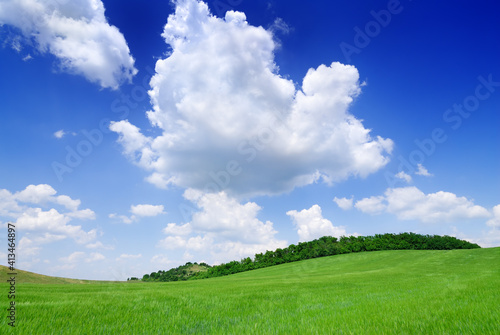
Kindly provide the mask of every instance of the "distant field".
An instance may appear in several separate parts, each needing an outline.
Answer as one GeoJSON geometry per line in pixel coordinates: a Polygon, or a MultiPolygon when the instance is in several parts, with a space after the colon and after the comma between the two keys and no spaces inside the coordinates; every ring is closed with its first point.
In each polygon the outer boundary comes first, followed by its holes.
{"type": "MultiPolygon", "coordinates": [[[[97,283],[76,284],[65,282],[52,283],[49,278],[44,278],[46,284],[21,283],[23,275],[19,273],[16,299],[17,311],[16,334],[296,334],[500,334],[500,248],[441,251],[384,251],[349,254],[313,259],[246,272],[224,277],[184,282],[158,283],[97,283]]],[[[0,333],[9,333],[6,308],[2,307],[0,333]]],[[[3,280],[0,286],[2,306],[7,306],[7,285],[3,280]]],[[[2,279],[6,275],[2,267],[2,279]]]]}

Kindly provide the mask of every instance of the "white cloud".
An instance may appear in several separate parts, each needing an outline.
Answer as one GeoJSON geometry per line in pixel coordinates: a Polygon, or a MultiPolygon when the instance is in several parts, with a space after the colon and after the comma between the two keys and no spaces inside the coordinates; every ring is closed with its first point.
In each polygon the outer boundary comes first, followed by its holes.
{"type": "Polygon", "coordinates": [[[95,214],[92,210],[88,209],[83,209],[85,210],[76,210],[65,215],[69,216],[68,217],[80,219],[94,220],[95,218],[95,214]]]}
{"type": "Polygon", "coordinates": [[[273,223],[269,221],[263,222],[258,219],[257,215],[261,208],[255,202],[248,202],[245,204],[241,204],[235,199],[230,197],[224,192],[209,194],[203,194],[192,190],[188,190],[184,193],[185,198],[195,203],[202,210],[193,214],[192,220],[190,224],[194,230],[217,233],[218,236],[250,243],[264,243],[271,242],[273,237],[276,233],[273,227],[273,223]]]}
{"type": "Polygon", "coordinates": [[[70,219],[56,210],[51,208],[49,211],[44,211],[40,208],[31,208],[22,213],[21,216],[18,218],[17,223],[22,229],[33,230],[46,228],[50,230],[60,231],[65,229],[66,225],[70,219]]]}
{"type": "MultiPolygon", "coordinates": [[[[73,211],[77,211],[78,207],[80,206],[81,202],[80,200],[74,200],[72,199],[68,196],[65,195],[61,195],[57,197],[55,202],[66,207],[69,210],[73,211]]],[[[86,214],[90,215],[92,214],[88,213],[86,214]]]]}
{"type": "Polygon", "coordinates": [[[94,240],[97,234],[96,228],[89,231],[84,231],[80,225],[71,225],[71,221],[76,219],[83,220],[95,220],[95,213],[89,209],[79,209],[81,202],[80,200],[75,200],[66,195],[57,195],[57,191],[49,185],[45,184],[38,185],[29,185],[24,190],[13,193],[4,189],[0,189],[0,217],[7,217],[10,221],[14,221],[18,229],[24,232],[24,236],[21,238],[19,251],[21,252],[23,257],[33,256],[39,253],[42,245],[52,243],[67,238],[71,238],[81,244],[88,243],[94,240]]]}
{"type": "Polygon", "coordinates": [[[25,257],[34,256],[39,254],[40,248],[34,241],[30,239],[25,236],[24,236],[19,240],[18,252],[25,257]]]}
{"type": "Polygon", "coordinates": [[[405,171],[401,171],[395,175],[397,178],[405,180],[408,184],[409,183],[412,181],[412,177],[404,172],[405,171]]]}
{"type": "Polygon", "coordinates": [[[338,206],[340,208],[344,210],[348,210],[352,208],[353,204],[353,198],[348,199],[344,197],[345,198],[339,198],[335,197],[333,200],[338,206]]]}
{"type": "Polygon", "coordinates": [[[58,139],[60,139],[66,136],[66,135],[70,135],[74,136],[78,135],[74,132],[67,132],[61,129],[62,130],[55,131],[53,135],[58,139]]]}
{"type": "Polygon", "coordinates": [[[500,229],[500,204],[493,207],[492,214],[493,212],[493,218],[487,221],[486,224],[491,227],[500,229]]]}
{"type": "Polygon", "coordinates": [[[150,261],[153,265],[160,267],[165,268],[169,266],[173,263],[166,255],[161,254],[157,254],[152,257],[150,261]]]}
{"type": "Polygon", "coordinates": [[[94,252],[95,253],[91,253],[90,256],[85,259],[85,262],[89,263],[92,262],[98,261],[106,259],[106,257],[100,253],[94,252]]]}
{"type": "Polygon", "coordinates": [[[97,233],[95,229],[91,230],[87,232],[82,229],[81,226],[69,225],[71,218],[68,214],[59,213],[56,209],[51,209],[47,211],[44,211],[40,208],[29,208],[23,212],[17,220],[16,225],[19,229],[42,232],[47,231],[65,235],[74,239],[78,243],[87,243],[95,239],[97,233]]]}
{"type": "Polygon", "coordinates": [[[51,197],[57,193],[50,185],[44,184],[37,185],[31,185],[27,186],[24,190],[16,193],[14,198],[21,202],[25,202],[29,203],[38,204],[51,201],[53,198],[51,197]]]}
{"type": "Polygon", "coordinates": [[[290,27],[282,18],[276,18],[272,25],[270,26],[268,30],[274,34],[272,35],[276,35],[277,33],[288,34],[289,34],[292,29],[290,27]]]}
{"type": "MultiPolygon", "coordinates": [[[[66,195],[55,196],[57,192],[52,186],[45,184],[40,184],[38,185],[29,185],[24,190],[17,192],[13,195],[10,195],[12,201],[16,201],[21,203],[25,203],[46,205],[50,203],[61,205],[72,212],[76,216],[84,216],[88,218],[92,216],[93,212],[87,209],[82,211],[82,213],[77,213],[81,202],[79,199],[75,200],[66,195]]],[[[5,193],[5,197],[10,196],[5,193]]]]}
{"type": "Polygon", "coordinates": [[[80,261],[85,257],[85,253],[83,252],[78,251],[70,254],[69,256],[65,257],[61,257],[59,260],[64,263],[72,263],[72,264],[76,263],[80,261]]]}
{"type": "Polygon", "coordinates": [[[5,189],[0,189],[0,217],[16,217],[22,210],[21,206],[18,203],[12,193],[5,189]]]}
{"type": "Polygon", "coordinates": [[[273,227],[273,223],[269,221],[263,222],[257,218],[260,208],[256,203],[250,202],[241,205],[236,199],[230,197],[224,192],[205,194],[197,190],[189,189],[184,192],[184,197],[194,203],[200,209],[193,213],[191,221],[183,225],[170,223],[163,231],[167,236],[159,242],[157,246],[170,250],[182,250],[195,253],[198,259],[211,257],[211,263],[228,261],[244,257],[252,256],[256,253],[268,250],[273,250],[287,245],[286,241],[275,239],[276,232],[273,227]]]}
{"type": "Polygon", "coordinates": [[[455,220],[459,220],[490,217],[491,215],[485,208],[474,204],[473,202],[464,197],[459,197],[452,193],[441,191],[434,193],[426,194],[415,187],[405,187],[401,188],[391,188],[387,189],[383,196],[366,198],[356,202],[355,207],[364,212],[372,214],[377,214],[385,211],[395,215],[402,220],[418,220],[424,222],[451,222],[455,220]]]}
{"type": "Polygon", "coordinates": [[[134,216],[129,217],[124,215],[119,215],[115,213],[112,213],[111,215],[110,213],[108,217],[112,219],[118,219],[124,223],[126,224],[130,224],[137,218],[134,216]]]}
{"type": "Polygon", "coordinates": [[[156,65],[156,75],[152,78],[150,96],[154,109],[146,114],[152,125],[161,129],[163,134],[156,137],[144,136],[139,129],[126,120],[112,123],[110,129],[118,134],[125,154],[134,162],[151,173],[147,180],[162,188],[172,185],[214,192],[222,190],[234,195],[278,194],[322,180],[328,183],[340,181],[352,176],[364,177],[382,168],[389,160],[386,154],[392,151],[392,140],[375,137],[348,110],[354,98],[360,94],[359,74],[355,67],[337,63],[308,70],[300,89],[296,90],[293,82],[280,76],[274,61],[275,44],[271,33],[262,28],[249,25],[244,13],[228,11],[224,20],[211,16],[205,3],[192,0],[177,1],[176,13],[170,16],[162,35],[173,50],[166,59],[159,60],[156,65]]]}
{"type": "Polygon", "coordinates": [[[493,218],[487,221],[486,225],[492,228],[488,230],[481,230],[481,235],[473,234],[467,234],[459,231],[454,227],[455,235],[450,235],[452,236],[469,241],[469,242],[477,244],[484,248],[496,247],[500,247],[500,205],[496,205],[498,206],[493,207],[492,214],[493,218]]]}
{"type": "MultiPolygon", "coordinates": [[[[208,249],[210,249],[211,246],[214,242],[214,238],[210,236],[195,236],[197,237],[192,237],[187,240],[186,245],[188,249],[202,251],[208,249]]],[[[224,244],[222,244],[218,246],[220,247],[224,244]]],[[[225,244],[228,245],[227,241],[225,244]]],[[[231,244],[231,242],[228,243],[231,244]]]]}
{"type": "MultiPolygon", "coordinates": [[[[98,83],[103,87],[117,88],[124,80],[131,80],[137,71],[134,67],[134,62],[124,37],[116,27],[109,24],[105,16],[105,10],[101,0],[80,0],[64,1],[42,0],[19,1],[11,0],[0,2],[0,25],[10,25],[17,28],[18,34],[24,37],[24,43],[33,45],[42,53],[49,52],[59,59],[61,69],[70,73],[82,75],[90,81],[98,83]]],[[[19,36],[16,35],[13,39],[19,41],[19,36]]]]}
{"type": "Polygon", "coordinates": [[[191,233],[192,229],[190,223],[189,223],[182,225],[178,225],[174,223],[169,223],[166,228],[163,229],[163,232],[168,235],[187,235],[191,233]]]}
{"type": "Polygon", "coordinates": [[[65,239],[68,236],[64,235],[60,235],[48,233],[46,233],[36,236],[31,236],[31,234],[27,234],[20,239],[19,244],[18,252],[22,257],[26,257],[38,255],[38,254],[41,249],[41,245],[46,244],[65,239]]]}
{"type": "Polygon", "coordinates": [[[157,205],[142,204],[138,205],[131,205],[130,212],[134,215],[129,216],[119,215],[115,213],[109,214],[108,218],[114,219],[118,219],[124,223],[129,224],[139,221],[140,217],[153,217],[161,214],[165,214],[163,205],[157,205]]]}
{"type": "Polygon", "coordinates": [[[56,138],[60,139],[64,137],[64,136],[68,133],[64,132],[64,130],[59,130],[55,132],[54,135],[56,138]]]}
{"type": "Polygon", "coordinates": [[[157,205],[142,204],[138,205],[132,205],[130,211],[134,214],[138,216],[148,217],[155,216],[159,215],[164,213],[164,206],[162,205],[157,205]]]}
{"type": "Polygon", "coordinates": [[[299,212],[295,210],[288,211],[286,214],[291,217],[297,230],[300,242],[313,240],[325,236],[331,236],[338,237],[346,235],[345,228],[341,226],[339,227],[333,226],[332,222],[322,217],[322,211],[319,205],[314,205],[309,209],[304,209],[299,212]]]}
{"type": "Polygon", "coordinates": [[[494,228],[490,230],[483,233],[480,237],[474,238],[466,238],[466,236],[462,237],[463,238],[473,243],[475,243],[479,245],[484,248],[499,247],[500,247],[500,229],[496,228],[494,228]]]}
{"type": "Polygon", "coordinates": [[[373,196],[369,198],[365,198],[356,202],[355,207],[363,212],[369,213],[372,214],[378,214],[382,212],[386,209],[386,205],[383,203],[384,199],[382,196],[373,196]]]}
{"type": "Polygon", "coordinates": [[[388,204],[387,211],[396,214],[398,218],[406,220],[413,219],[418,219],[424,222],[437,222],[444,221],[449,222],[456,219],[475,218],[488,217],[489,213],[485,208],[476,205],[471,201],[463,197],[458,197],[453,193],[441,191],[429,194],[425,194],[415,187],[408,187],[406,188],[391,189],[386,192],[386,197],[388,204]]]}
{"type": "Polygon", "coordinates": [[[418,166],[417,164],[418,169],[415,173],[415,174],[423,176],[432,176],[432,174],[428,172],[428,171],[423,165],[419,163],[418,166]]]}
{"type": "Polygon", "coordinates": [[[158,245],[163,248],[172,250],[181,248],[185,247],[187,242],[183,237],[179,236],[167,236],[167,237],[161,240],[158,245]]]}

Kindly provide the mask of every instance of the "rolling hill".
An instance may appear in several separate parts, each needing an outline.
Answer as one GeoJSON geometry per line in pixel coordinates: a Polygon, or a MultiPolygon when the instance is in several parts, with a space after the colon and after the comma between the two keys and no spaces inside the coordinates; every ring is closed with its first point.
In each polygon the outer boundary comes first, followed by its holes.
{"type": "MultiPolygon", "coordinates": [[[[106,281],[99,281],[85,280],[56,277],[48,276],[26,271],[16,269],[15,272],[17,273],[16,278],[16,283],[21,284],[25,284],[29,283],[36,284],[55,284],[53,285],[62,284],[83,284],[104,282],[106,281]]],[[[10,272],[7,266],[0,265],[0,278],[2,278],[2,283],[4,278],[8,278],[8,273],[10,272]]]]}
{"type": "MultiPolygon", "coordinates": [[[[500,248],[459,250],[401,250],[354,253],[318,258],[279,265],[222,277],[191,281],[159,283],[140,282],[132,284],[126,282],[114,283],[89,283],[85,285],[37,284],[19,284],[16,302],[18,313],[16,329],[19,333],[68,334],[354,334],[500,334],[500,316],[498,312],[500,297],[500,248]]],[[[0,329],[7,329],[6,318],[2,318],[0,329]]],[[[1,284],[0,289],[6,291],[8,284],[1,284]]],[[[2,305],[6,304],[6,294],[2,296],[2,305]]]]}

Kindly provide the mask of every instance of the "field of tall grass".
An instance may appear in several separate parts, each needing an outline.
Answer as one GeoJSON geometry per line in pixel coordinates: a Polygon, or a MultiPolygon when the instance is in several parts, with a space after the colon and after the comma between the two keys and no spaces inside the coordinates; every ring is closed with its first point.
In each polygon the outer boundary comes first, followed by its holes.
{"type": "Polygon", "coordinates": [[[108,283],[98,282],[44,284],[24,283],[19,275],[16,291],[16,328],[14,332],[7,324],[7,299],[8,287],[4,280],[0,286],[3,315],[0,324],[0,333],[35,334],[358,334],[500,334],[500,248],[441,251],[417,251],[413,250],[366,252],[326,257],[292,263],[216,278],[183,282],[157,283],[131,282],[108,283]]]}

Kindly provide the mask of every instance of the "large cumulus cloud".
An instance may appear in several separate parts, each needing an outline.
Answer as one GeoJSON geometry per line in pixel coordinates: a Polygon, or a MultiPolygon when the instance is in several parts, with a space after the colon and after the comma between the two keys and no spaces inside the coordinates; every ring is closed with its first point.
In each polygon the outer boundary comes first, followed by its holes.
{"type": "Polygon", "coordinates": [[[150,95],[153,108],[147,114],[151,124],[161,130],[161,135],[154,137],[146,136],[142,130],[125,120],[111,124],[111,130],[117,132],[125,152],[136,164],[151,172],[147,180],[159,187],[171,185],[209,191],[225,190],[230,194],[250,195],[277,194],[319,181],[333,183],[354,176],[365,177],[385,166],[393,145],[392,140],[372,136],[359,120],[349,113],[349,106],[360,93],[359,73],[355,67],[338,63],[311,68],[304,77],[301,87],[297,89],[292,81],[281,76],[274,61],[275,44],[271,32],[248,24],[244,13],[229,11],[223,20],[211,15],[206,4],[195,0],[178,0],[176,4],[176,12],[169,17],[162,36],[171,48],[167,57],[156,62],[156,75],[152,78],[150,95]]]}

